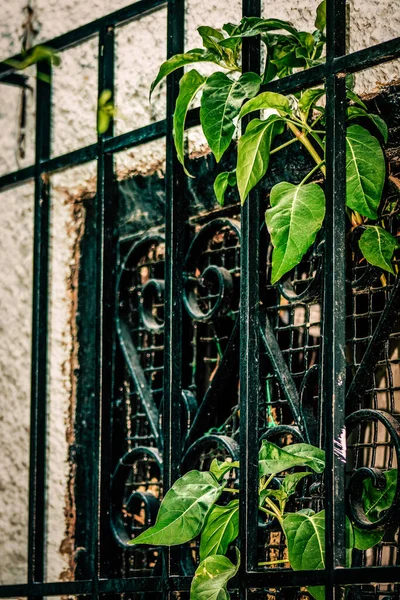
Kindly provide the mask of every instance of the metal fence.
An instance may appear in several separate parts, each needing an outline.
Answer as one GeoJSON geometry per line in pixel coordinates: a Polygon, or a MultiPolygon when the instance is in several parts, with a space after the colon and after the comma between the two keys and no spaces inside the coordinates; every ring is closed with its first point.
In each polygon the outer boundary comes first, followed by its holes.
{"type": "MultiPolygon", "coordinates": [[[[368,266],[353,266],[346,276],[345,217],[345,76],[400,57],[400,38],[353,53],[345,53],[346,19],[344,0],[328,0],[326,63],[267,85],[265,89],[288,94],[325,82],[327,95],[326,178],[327,211],[323,243],[292,276],[287,286],[272,287],[262,273],[269,270],[260,196],[254,192],[241,210],[236,204],[221,211],[189,212],[187,181],[173,149],[172,120],[180,73],[170,75],[167,85],[167,112],[166,119],[115,137],[112,126],[96,143],[56,158],[50,156],[51,120],[51,83],[37,80],[36,152],[35,165],[0,177],[0,191],[33,178],[35,182],[35,215],[30,475],[29,487],[28,576],[27,584],[0,586],[0,597],[32,597],[69,595],[170,594],[189,591],[193,561],[189,553],[126,549],[126,542],[139,525],[134,522],[135,503],[145,507],[146,519],[154,519],[161,482],[164,493],[184,469],[207,466],[211,456],[229,456],[240,459],[240,545],[243,563],[233,586],[241,598],[256,597],[301,598],[300,586],[326,585],[326,598],[340,598],[339,586],[350,585],[354,598],[399,598],[400,558],[395,541],[384,541],[367,562],[360,551],[357,566],[345,569],[346,468],[333,450],[347,423],[348,434],[361,431],[351,442],[355,468],[363,465],[369,448],[369,466],[379,466],[379,448],[386,446],[389,467],[400,457],[400,427],[394,397],[393,371],[399,364],[390,349],[400,336],[393,329],[399,303],[399,280],[390,276],[384,288],[372,278],[368,266]],[[82,357],[81,395],[90,400],[82,410],[91,425],[84,441],[81,484],[84,490],[80,518],[85,526],[86,558],[79,564],[81,577],[72,582],[45,582],[47,361],[50,197],[47,174],[97,159],[97,191],[86,228],[90,232],[90,274],[86,304],[87,324],[80,320],[90,348],[82,357]],[[326,507],[326,569],[312,572],[257,568],[260,552],[283,552],[282,539],[259,525],[257,512],[258,450],[260,436],[278,440],[287,435],[325,445],[327,460],[325,487],[316,491],[316,499],[326,507]],[[144,235],[118,239],[118,213],[113,168],[114,153],[166,136],[165,211],[163,222],[144,235]],[[231,275],[228,287],[199,293],[199,276],[224,268],[231,275]],[[385,370],[385,386],[376,378],[376,364],[385,370]],[[384,411],[378,399],[382,389],[390,400],[384,411]],[[378,425],[386,430],[383,442],[378,439],[378,425]]],[[[184,51],[184,0],[140,0],[130,6],[48,42],[54,50],[65,50],[98,35],[99,44],[99,97],[104,89],[114,90],[114,30],[119,25],[168,6],[168,56],[184,51]]],[[[258,71],[261,49],[255,40],[243,42],[243,69],[258,71]]],[[[261,0],[243,0],[243,16],[260,16],[261,0]]],[[[0,82],[23,83],[6,63],[1,63],[0,82]]],[[[196,108],[189,113],[189,128],[200,123],[196,108]]],[[[51,66],[40,62],[36,68],[51,77],[51,66]]]]}

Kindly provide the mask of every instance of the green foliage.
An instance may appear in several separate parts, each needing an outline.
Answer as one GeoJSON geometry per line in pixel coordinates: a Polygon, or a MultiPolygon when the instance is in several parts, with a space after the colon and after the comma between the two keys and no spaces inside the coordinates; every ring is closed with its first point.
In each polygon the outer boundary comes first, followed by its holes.
{"type": "Polygon", "coordinates": [[[239,468],[239,461],[234,461],[230,462],[228,461],[222,462],[215,459],[211,462],[210,470],[210,474],[211,472],[218,481],[219,481],[223,478],[225,474],[229,473],[231,470],[239,468]]]}
{"type": "Polygon", "coordinates": [[[259,470],[260,476],[268,475],[282,472],[297,466],[305,466],[310,468],[317,473],[323,472],[325,464],[325,455],[324,451],[311,445],[302,443],[290,445],[284,448],[279,447],[271,442],[263,440],[259,455],[259,470]]]}
{"type": "Polygon", "coordinates": [[[237,178],[237,182],[241,201],[243,204],[249,193],[264,176],[268,168],[270,153],[272,142],[276,136],[282,133],[284,129],[282,118],[277,115],[271,115],[266,120],[254,119],[250,122],[244,135],[239,139],[238,148],[238,155],[236,172],[237,178]]]}
{"type": "MultiPolygon", "coordinates": [[[[239,469],[239,462],[221,462],[214,459],[208,472],[191,471],[178,480],[164,498],[155,525],[132,540],[132,544],[179,545],[194,539],[200,535],[200,561],[191,586],[191,600],[230,600],[226,584],[237,573],[240,557],[238,550],[236,567],[225,555],[239,533],[239,499],[235,498],[226,505],[216,504],[225,488],[218,483],[231,469],[239,469]]],[[[298,485],[303,479],[311,480],[325,470],[325,454],[323,450],[306,443],[291,444],[282,448],[264,439],[259,454],[259,510],[278,521],[285,535],[290,565],[294,570],[306,570],[323,569],[325,565],[325,511],[316,513],[308,508],[293,512],[285,512],[287,502],[295,493],[298,485]],[[301,469],[290,473],[284,473],[294,468],[301,469]]],[[[362,501],[365,514],[372,521],[377,521],[393,503],[397,484],[397,470],[393,469],[384,473],[385,485],[375,488],[369,478],[364,481],[362,501]]],[[[353,547],[365,550],[380,542],[383,536],[382,529],[366,531],[359,528],[346,517],[346,567],[351,565],[353,547]]],[[[312,586],[307,589],[316,600],[325,600],[324,586],[312,586]]],[[[239,494],[239,490],[230,488],[230,492],[239,494]]]]}
{"type": "Polygon", "coordinates": [[[97,126],[98,134],[101,135],[107,132],[110,126],[110,124],[116,113],[116,112],[112,98],[112,90],[106,89],[101,92],[98,102],[97,122],[97,126]]]}
{"type": "Polygon", "coordinates": [[[377,211],[381,200],[386,171],[384,155],[378,140],[365,129],[358,125],[352,125],[347,129],[346,142],[346,167],[347,171],[346,200],[347,206],[356,211],[361,215],[374,220],[378,218],[377,211]]]}
{"type": "Polygon", "coordinates": [[[374,487],[373,483],[370,478],[363,481],[363,505],[365,514],[369,520],[373,522],[378,521],[381,517],[383,512],[387,510],[393,503],[397,487],[397,483],[398,473],[397,469],[392,469],[384,473],[386,482],[384,488],[374,487]]]}
{"type": "Polygon", "coordinates": [[[228,600],[230,596],[227,590],[227,582],[236,575],[240,565],[240,555],[238,550],[236,550],[237,556],[237,562],[236,567],[226,556],[216,555],[209,556],[201,562],[195,573],[191,586],[190,595],[190,600],[228,600]]]}
{"type": "Polygon", "coordinates": [[[178,158],[184,168],[186,174],[191,176],[187,170],[184,163],[184,128],[187,112],[190,104],[205,82],[205,78],[194,69],[187,72],[180,80],[180,89],[176,104],[173,121],[173,135],[178,158]]]}
{"type": "Polygon", "coordinates": [[[381,268],[393,274],[394,274],[392,259],[395,249],[399,247],[397,240],[388,232],[380,226],[375,225],[373,226],[367,226],[360,238],[359,245],[361,251],[365,259],[371,264],[381,268]]]}
{"type": "Polygon", "coordinates": [[[239,500],[232,500],[228,505],[224,506],[215,505],[211,511],[208,517],[200,538],[200,562],[209,556],[215,554],[224,555],[228,548],[229,544],[233,542],[237,537],[239,532],[239,500]]]}
{"type": "Polygon", "coordinates": [[[222,493],[223,489],[218,483],[213,475],[207,472],[191,471],[176,481],[165,497],[159,511],[156,524],[131,541],[130,544],[147,544],[167,546],[182,544],[196,537],[201,531],[208,514],[214,503],[222,493]]]}
{"type": "Polygon", "coordinates": [[[272,268],[271,283],[275,283],[286,273],[296,266],[313,243],[322,225],[325,214],[325,197],[322,188],[318,185],[313,183],[297,186],[283,181],[272,188],[270,198],[271,208],[266,211],[266,222],[274,249],[272,261],[272,268]]]}
{"type": "MultiPolygon", "coordinates": [[[[283,520],[282,526],[286,537],[290,564],[294,570],[317,570],[325,568],[325,510],[318,513],[310,514],[305,511],[299,511],[296,513],[288,514],[283,520]]],[[[354,537],[352,527],[350,520],[346,517],[346,567],[351,566],[351,558],[354,545],[354,537]]],[[[310,586],[308,590],[316,600],[325,600],[325,591],[324,586],[310,586]]]]}
{"type": "Polygon", "coordinates": [[[236,81],[221,72],[217,72],[208,77],[203,91],[200,114],[200,118],[207,141],[218,163],[230,144],[236,128],[233,121],[239,114],[243,101],[256,95],[260,87],[261,77],[253,73],[245,73],[236,81]]]}
{"type": "MultiPolygon", "coordinates": [[[[227,23],[220,29],[202,25],[198,30],[204,46],[173,57],[163,63],[151,87],[150,94],[161,80],[174,71],[193,63],[209,62],[223,70],[204,77],[194,70],[183,75],[174,117],[174,135],[178,158],[184,165],[184,129],[187,112],[198,91],[202,89],[200,119],[202,128],[211,150],[218,163],[231,144],[237,128],[242,134],[237,145],[237,164],[233,172],[221,172],[215,180],[214,191],[218,202],[223,206],[226,187],[237,185],[241,202],[245,202],[250,192],[267,173],[271,154],[294,142],[301,143],[317,165],[299,185],[283,182],[272,189],[270,198],[271,206],[266,213],[266,221],[273,247],[271,282],[275,283],[299,263],[315,242],[325,216],[323,186],[320,182],[304,185],[305,181],[318,169],[324,177],[325,126],[324,87],[316,87],[288,96],[267,91],[260,85],[288,75],[299,69],[307,69],[322,62],[325,45],[326,4],[323,0],[316,9],[315,32],[300,31],[292,23],[274,18],[245,17],[237,24],[227,23]],[[255,73],[241,74],[240,53],[243,39],[258,36],[266,49],[265,66],[261,76],[255,73]],[[275,138],[286,131],[293,137],[279,146],[275,145],[275,138]],[[243,119],[249,120],[249,115],[254,116],[243,133],[243,119]],[[259,111],[267,111],[259,118],[259,111]]],[[[380,140],[386,144],[388,137],[387,125],[380,116],[369,113],[366,104],[353,92],[353,82],[350,76],[346,78],[347,92],[347,121],[346,152],[347,174],[346,197],[347,213],[353,226],[365,225],[367,220],[377,221],[381,218],[379,210],[386,173],[385,159],[379,140],[357,122],[369,122],[376,130],[380,140]]],[[[376,229],[363,232],[360,246],[367,262],[393,273],[392,258],[396,246],[387,233],[383,233],[373,223],[367,222],[376,229]]]]}

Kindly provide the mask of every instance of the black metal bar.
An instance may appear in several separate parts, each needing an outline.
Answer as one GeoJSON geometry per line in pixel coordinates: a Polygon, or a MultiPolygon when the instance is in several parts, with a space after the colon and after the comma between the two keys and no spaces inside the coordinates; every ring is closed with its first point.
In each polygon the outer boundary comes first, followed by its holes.
{"type": "MultiPolygon", "coordinates": [[[[165,262],[165,282],[164,369],[164,389],[162,422],[163,442],[163,484],[164,494],[180,475],[181,445],[181,409],[182,387],[182,323],[183,271],[185,251],[185,226],[188,209],[184,192],[185,188],[185,178],[183,169],[176,156],[172,132],[173,116],[176,99],[179,93],[179,80],[182,74],[180,69],[169,76],[167,84],[167,102],[166,171],[166,199],[165,232],[166,247],[165,262]]],[[[167,55],[169,57],[184,50],[184,16],[185,4],[184,0],[169,0],[168,5],[167,55]]],[[[167,575],[176,567],[177,557],[175,553],[166,551],[167,575]]]]}
{"type": "MultiPolygon", "coordinates": [[[[346,90],[344,77],[329,72],[326,83],[326,95],[327,99],[326,114],[327,131],[326,138],[326,189],[327,205],[325,221],[325,231],[326,235],[324,263],[322,372],[320,392],[323,396],[324,426],[324,436],[326,455],[325,486],[325,564],[327,572],[326,600],[336,598],[333,575],[335,567],[345,566],[346,555],[345,522],[345,510],[342,492],[345,488],[345,457],[346,450],[345,429],[345,378],[346,374],[345,341],[346,304],[345,299],[346,280],[345,275],[345,217],[346,171],[345,136],[346,126],[345,109],[346,90]]],[[[331,66],[335,57],[345,53],[345,41],[346,23],[345,0],[327,0],[327,68],[331,66]]]]}
{"type": "MultiPolygon", "coordinates": [[[[114,224],[112,202],[112,188],[113,170],[112,155],[107,155],[104,151],[104,134],[98,137],[97,192],[95,201],[96,239],[96,258],[95,305],[96,318],[95,345],[96,351],[94,369],[95,374],[92,423],[93,434],[91,476],[92,501],[90,515],[89,553],[90,561],[90,573],[92,581],[92,597],[96,599],[98,595],[99,551],[99,517],[101,485],[99,467],[101,456],[100,450],[102,434],[103,407],[108,417],[107,405],[110,401],[112,390],[112,359],[110,355],[112,351],[112,340],[111,325],[114,314],[112,297],[113,293],[112,275],[114,252],[112,248],[114,237],[114,224]]],[[[103,26],[99,36],[99,65],[98,98],[106,88],[113,91],[114,81],[114,29],[110,26],[103,26]]]]}
{"type": "MultiPolygon", "coordinates": [[[[107,151],[107,137],[113,136],[114,124],[111,118],[108,130],[98,138],[98,179],[97,183],[98,205],[103,214],[98,220],[98,254],[102,256],[100,280],[102,286],[98,309],[102,311],[102,321],[99,325],[98,333],[102,336],[98,341],[103,361],[98,366],[101,371],[100,408],[100,442],[101,446],[100,469],[99,534],[98,545],[99,562],[96,567],[100,577],[107,574],[108,557],[113,551],[113,539],[110,527],[112,459],[112,420],[111,409],[114,390],[114,373],[116,337],[115,324],[116,305],[117,227],[118,205],[114,183],[114,155],[107,151]]],[[[105,90],[109,90],[113,101],[115,91],[114,86],[115,52],[115,27],[107,23],[100,32],[99,43],[99,73],[98,96],[105,90]]]]}
{"type": "MultiPolygon", "coordinates": [[[[326,574],[324,570],[302,571],[293,572],[287,569],[269,569],[262,572],[251,572],[244,574],[245,584],[252,589],[303,587],[305,582],[310,585],[324,585],[326,574]]],[[[0,598],[7,598],[26,597],[39,598],[43,596],[90,595],[92,587],[91,579],[72,582],[58,582],[6,585],[0,587],[0,598]]],[[[336,569],[333,574],[333,581],[335,585],[347,585],[352,586],[366,584],[396,582],[400,580],[400,566],[387,566],[385,567],[356,567],[344,569],[336,569]]],[[[99,594],[145,592],[160,592],[164,590],[165,583],[162,577],[133,577],[135,578],[99,579],[99,594]]],[[[170,576],[169,585],[171,592],[188,591],[192,580],[191,576],[170,576]]],[[[239,584],[238,578],[235,578],[229,588],[236,590],[239,584]]]]}
{"type": "Polygon", "coordinates": [[[45,544],[46,522],[45,518],[46,480],[47,399],[47,347],[48,323],[49,227],[50,200],[48,179],[39,172],[39,164],[50,155],[51,117],[51,65],[46,62],[37,64],[37,72],[46,75],[48,82],[38,77],[36,109],[36,152],[34,226],[34,263],[32,311],[32,348],[30,449],[29,486],[28,568],[28,583],[43,581],[45,574],[45,544]]]}
{"type": "MultiPolygon", "coordinates": [[[[260,247],[260,229],[262,209],[261,197],[255,192],[251,192],[241,210],[241,230],[242,234],[241,249],[240,310],[240,364],[239,368],[240,384],[240,524],[241,575],[257,567],[258,484],[258,410],[260,387],[260,330],[259,307],[260,247]]],[[[260,72],[260,44],[259,39],[243,39],[242,62],[243,72],[251,71],[260,72]]],[[[261,13],[261,0],[243,0],[243,15],[259,17],[261,13]]],[[[244,577],[240,575],[240,599],[245,600],[249,593],[244,577]]]]}

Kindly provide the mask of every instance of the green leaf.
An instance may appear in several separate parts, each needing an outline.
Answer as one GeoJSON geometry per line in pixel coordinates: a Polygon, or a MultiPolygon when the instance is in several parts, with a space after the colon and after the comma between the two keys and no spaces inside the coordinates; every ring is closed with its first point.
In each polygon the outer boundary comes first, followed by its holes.
{"type": "Polygon", "coordinates": [[[166,546],[179,545],[190,541],[200,533],[209,512],[214,503],[222,493],[223,489],[217,482],[214,476],[208,472],[201,472],[193,470],[178,479],[167,493],[160,507],[155,525],[151,527],[128,543],[132,545],[141,544],[149,544],[159,546],[166,546]]]}
{"type": "Polygon", "coordinates": [[[239,31],[237,31],[232,35],[221,42],[222,46],[233,48],[243,37],[251,37],[272,31],[276,31],[285,30],[295,36],[299,33],[297,31],[289,22],[278,19],[265,19],[254,17],[243,18],[239,27],[239,31]]]}
{"type": "Polygon", "coordinates": [[[321,227],[325,214],[325,198],[323,190],[319,185],[311,183],[306,185],[295,185],[285,182],[281,182],[272,188],[270,198],[271,208],[266,211],[266,222],[273,247],[271,284],[275,283],[286,273],[296,266],[313,243],[321,227]]]}
{"type": "Polygon", "coordinates": [[[367,226],[359,240],[359,246],[363,255],[368,262],[373,265],[381,268],[394,274],[392,259],[395,249],[399,247],[397,240],[388,232],[380,226],[367,226]]]}
{"type": "Polygon", "coordinates": [[[287,114],[291,113],[290,104],[288,98],[280,94],[272,92],[264,92],[245,103],[242,107],[239,114],[239,119],[252,112],[267,109],[275,109],[283,112],[287,114]]]}
{"type": "Polygon", "coordinates": [[[201,75],[194,69],[184,74],[180,81],[179,94],[176,103],[173,121],[173,135],[178,158],[181,163],[184,167],[185,173],[189,176],[191,176],[184,164],[184,135],[186,115],[190,104],[198,92],[204,84],[206,78],[201,75]]]}
{"type": "Polygon", "coordinates": [[[228,505],[222,506],[215,505],[208,516],[205,526],[201,534],[200,543],[200,562],[209,556],[217,554],[224,555],[228,548],[229,544],[237,538],[239,531],[239,500],[232,500],[228,505]]]}
{"type": "Polygon", "coordinates": [[[156,78],[152,83],[150,89],[150,97],[155,88],[160,82],[164,78],[174,71],[187,65],[199,62],[211,62],[219,64],[218,56],[213,52],[209,50],[199,49],[194,49],[183,54],[178,54],[172,57],[163,63],[160,68],[156,78]]]}
{"type": "MultiPolygon", "coordinates": [[[[287,515],[283,520],[283,527],[287,542],[290,565],[295,571],[306,570],[319,570],[325,568],[325,510],[312,515],[310,515],[300,512],[287,515]]],[[[346,517],[346,566],[351,566],[351,557],[354,541],[352,529],[350,521],[346,517]]],[[[316,600],[325,600],[325,591],[324,586],[312,586],[307,589],[316,600]]]]}
{"type": "Polygon", "coordinates": [[[361,126],[353,125],[347,129],[346,144],[346,205],[364,216],[373,219],[377,219],[377,209],[380,203],[386,174],[385,160],[382,149],[377,139],[361,126]]]}
{"type": "Polygon", "coordinates": [[[365,551],[379,543],[383,538],[384,534],[384,530],[372,530],[372,531],[360,529],[353,523],[354,541],[354,548],[365,551]]]}
{"type": "Polygon", "coordinates": [[[363,109],[359,107],[353,106],[347,107],[347,116],[348,120],[359,118],[367,118],[371,120],[374,124],[382,136],[385,143],[387,143],[388,139],[388,128],[385,122],[382,118],[377,115],[368,113],[363,109]]]}
{"type": "Polygon", "coordinates": [[[273,497],[277,499],[280,503],[285,502],[296,492],[296,487],[300,480],[310,475],[310,472],[301,472],[297,473],[293,473],[285,476],[280,487],[278,489],[266,488],[260,492],[259,506],[263,506],[266,497],[273,497]]]}
{"type": "Polygon", "coordinates": [[[284,128],[282,118],[276,115],[271,115],[265,120],[255,119],[251,121],[247,127],[245,134],[239,139],[238,148],[237,169],[236,169],[239,192],[242,204],[243,204],[250,191],[262,178],[265,174],[268,168],[271,145],[274,138],[283,132],[284,128]]]}
{"type": "Polygon", "coordinates": [[[325,95],[325,89],[321,88],[316,88],[312,89],[309,89],[304,92],[301,97],[298,106],[301,111],[304,114],[306,121],[310,111],[315,102],[325,95]]]}
{"type": "Polygon", "coordinates": [[[325,30],[326,26],[326,0],[322,0],[322,2],[318,5],[316,13],[315,26],[318,30],[322,32],[325,30]]]}
{"type": "Polygon", "coordinates": [[[365,104],[351,89],[347,88],[346,91],[346,95],[349,100],[365,109],[366,111],[368,110],[366,105],[365,104]]]}
{"type": "Polygon", "coordinates": [[[370,521],[374,522],[379,520],[382,512],[390,508],[393,503],[397,488],[397,484],[398,474],[397,469],[392,469],[383,473],[387,482],[383,489],[375,488],[371,479],[364,480],[363,500],[365,515],[370,521]]]}
{"type": "Polygon", "coordinates": [[[229,600],[230,596],[227,590],[227,582],[236,575],[240,565],[240,553],[236,548],[237,558],[237,562],[236,566],[232,564],[230,560],[225,556],[215,555],[210,556],[201,562],[195,573],[191,586],[190,595],[190,600],[229,600]]]}
{"type": "Polygon", "coordinates": [[[106,133],[109,128],[111,121],[116,113],[115,107],[113,101],[111,100],[112,96],[112,91],[108,89],[104,89],[101,93],[99,97],[98,103],[97,122],[97,128],[99,136],[106,133]]]}
{"type": "Polygon", "coordinates": [[[222,462],[217,459],[213,459],[209,471],[213,474],[215,478],[219,481],[224,477],[224,475],[233,469],[239,469],[239,461],[226,461],[222,462]]]}
{"type": "Polygon", "coordinates": [[[291,445],[281,448],[264,439],[259,454],[259,472],[260,476],[275,474],[297,466],[303,466],[311,468],[315,472],[320,473],[324,470],[325,464],[325,455],[324,451],[309,444],[297,444],[291,445]]]}
{"type": "Polygon", "coordinates": [[[236,170],[229,172],[221,172],[216,178],[214,182],[214,191],[218,202],[222,207],[224,204],[224,198],[226,190],[228,185],[232,187],[236,185],[236,170]]]}
{"type": "Polygon", "coordinates": [[[218,163],[223,154],[230,144],[235,130],[234,120],[239,114],[241,105],[245,99],[256,95],[261,84],[261,79],[259,75],[250,72],[242,75],[236,82],[223,73],[217,72],[208,77],[204,89],[201,102],[200,118],[204,134],[218,163]]]}

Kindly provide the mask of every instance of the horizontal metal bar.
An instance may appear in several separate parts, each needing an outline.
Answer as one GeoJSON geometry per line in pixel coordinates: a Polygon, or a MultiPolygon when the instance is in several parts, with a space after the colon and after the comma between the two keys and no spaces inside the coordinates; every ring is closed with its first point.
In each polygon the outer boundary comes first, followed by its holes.
{"type": "MultiPolygon", "coordinates": [[[[59,36],[51,40],[41,43],[55,50],[60,51],[66,50],[83,42],[97,34],[104,28],[121,25],[167,5],[167,0],[139,0],[139,1],[113,12],[90,23],[86,24],[59,36]]],[[[16,71],[7,62],[14,61],[18,62],[22,60],[21,53],[8,59],[0,64],[0,81],[5,76],[16,71]]]]}
{"type": "Polygon", "coordinates": [[[391,40],[377,44],[349,54],[344,56],[337,57],[333,62],[333,67],[334,73],[347,72],[353,73],[373,67],[396,59],[400,57],[400,36],[391,40]]]}
{"type": "MultiPolygon", "coordinates": [[[[357,72],[400,57],[400,37],[338,58],[334,60],[330,69],[325,64],[300,72],[270,83],[261,89],[282,93],[293,93],[301,89],[322,84],[329,73],[352,72],[357,72]]],[[[104,149],[108,152],[117,152],[158,139],[166,135],[166,120],[161,120],[157,122],[106,140],[104,149]]],[[[93,144],[41,163],[41,171],[52,172],[94,160],[97,156],[97,144],[93,144]]],[[[30,166],[7,174],[0,177],[0,191],[12,187],[30,179],[34,176],[34,167],[30,166]]],[[[189,111],[185,128],[190,128],[200,124],[199,107],[189,111]]],[[[143,0],[136,5],[149,4],[162,4],[161,1],[150,2],[143,0]]],[[[2,65],[0,63],[0,79],[2,65]]]]}
{"type": "MultiPolygon", "coordinates": [[[[256,589],[275,587],[287,588],[308,585],[323,585],[328,572],[323,570],[292,571],[288,569],[271,569],[263,572],[248,572],[244,574],[247,586],[256,589]]],[[[72,582],[57,582],[7,585],[0,586],[0,598],[76,595],[89,595],[92,590],[90,579],[72,582]]],[[[336,569],[333,572],[333,580],[335,585],[356,585],[380,583],[388,583],[400,581],[400,566],[388,566],[386,567],[363,567],[336,569]]],[[[162,577],[131,577],[133,578],[99,579],[99,594],[113,593],[152,592],[162,591],[164,583],[162,577]]],[[[167,579],[170,591],[189,591],[192,578],[188,577],[171,576],[167,579]]],[[[235,589],[239,583],[234,579],[230,589],[235,589]]]]}
{"type": "Polygon", "coordinates": [[[14,187],[34,178],[35,172],[35,166],[31,164],[31,166],[6,174],[0,177],[0,191],[14,187]]]}
{"type": "Polygon", "coordinates": [[[104,145],[105,152],[112,153],[121,151],[146,143],[156,140],[166,135],[167,128],[165,119],[164,119],[135,130],[105,140],[104,145]]]}

